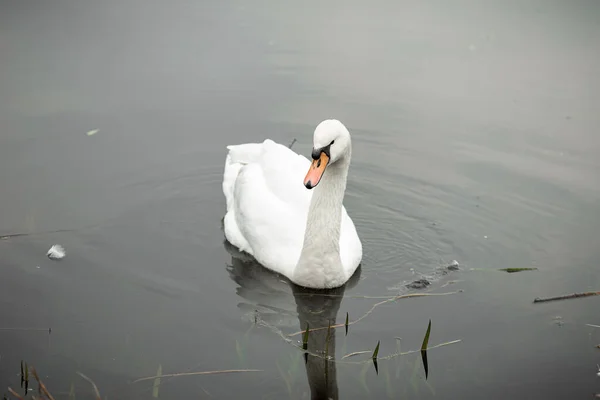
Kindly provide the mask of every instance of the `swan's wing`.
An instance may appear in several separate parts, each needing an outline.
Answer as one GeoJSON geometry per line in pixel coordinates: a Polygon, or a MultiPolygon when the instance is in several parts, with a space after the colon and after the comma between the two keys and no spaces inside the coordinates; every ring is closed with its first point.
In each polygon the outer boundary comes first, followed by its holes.
{"type": "Polygon", "coordinates": [[[290,278],[300,255],[308,210],[312,193],[303,186],[303,179],[310,165],[309,160],[282,145],[267,140],[261,144],[248,144],[230,147],[224,176],[223,189],[228,202],[228,210],[224,221],[225,233],[229,241],[239,248],[251,254],[264,266],[290,278]]]}
{"type": "Polygon", "coordinates": [[[261,143],[251,143],[226,146],[229,151],[226,157],[223,185],[223,191],[226,198],[227,208],[230,209],[235,184],[241,168],[247,165],[256,164],[260,165],[266,183],[272,194],[286,201],[294,202],[298,199],[303,204],[308,200],[307,207],[312,193],[302,186],[303,179],[310,166],[310,161],[305,157],[296,153],[287,147],[268,139],[261,143]],[[300,190],[305,195],[299,199],[296,195],[300,190]]]}
{"type": "Polygon", "coordinates": [[[261,170],[270,193],[286,203],[301,209],[306,209],[307,214],[311,198],[313,192],[305,188],[303,182],[305,176],[309,169],[311,163],[307,158],[294,152],[294,151],[283,145],[275,143],[271,140],[266,140],[263,144],[263,151],[260,160],[261,170]]]}

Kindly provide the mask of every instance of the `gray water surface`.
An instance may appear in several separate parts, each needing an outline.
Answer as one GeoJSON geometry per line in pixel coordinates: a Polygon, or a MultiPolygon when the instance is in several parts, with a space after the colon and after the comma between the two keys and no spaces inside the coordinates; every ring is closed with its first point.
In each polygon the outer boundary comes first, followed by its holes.
{"type": "Polygon", "coordinates": [[[600,297],[534,304],[534,298],[600,290],[600,135],[600,3],[593,1],[444,1],[321,2],[77,1],[58,0],[50,2],[0,2],[0,235],[25,234],[0,240],[0,395],[9,386],[20,391],[19,365],[22,359],[35,367],[56,398],[66,398],[73,382],[78,399],[92,398],[92,388],[76,372],[89,376],[108,399],[151,399],[153,380],[131,382],[161,373],[251,369],[261,371],[163,378],[158,395],[161,399],[208,398],[283,399],[321,398],[358,399],[587,399],[599,392],[600,330],[585,324],[600,325],[600,297]],[[313,128],[325,118],[340,118],[352,133],[353,155],[345,203],[363,242],[364,258],[360,271],[347,286],[331,293],[313,295],[288,283],[240,255],[225,243],[221,225],[225,204],[221,184],[227,145],[271,139],[288,145],[295,138],[294,151],[310,155],[313,128]],[[300,335],[289,336],[307,327],[357,320],[380,302],[401,293],[452,293],[383,303],[349,329],[320,330],[310,336],[309,349],[327,349],[336,362],[312,355],[304,361],[300,335]],[[379,361],[377,372],[369,357],[379,341],[379,357],[419,349],[429,320],[433,321],[429,345],[461,341],[427,351],[428,377],[418,352],[379,361]],[[67,257],[55,262],[44,255],[53,244],[65,245],[67,257]],[[423,289],[407,289],[404,285],[424,277],[432,283],[423,289]],[[538,270],[509,274],[497,269],[528,266],[538,270]],[[459,271],[443,271],[453,259],[461,262],[459,271]]]}

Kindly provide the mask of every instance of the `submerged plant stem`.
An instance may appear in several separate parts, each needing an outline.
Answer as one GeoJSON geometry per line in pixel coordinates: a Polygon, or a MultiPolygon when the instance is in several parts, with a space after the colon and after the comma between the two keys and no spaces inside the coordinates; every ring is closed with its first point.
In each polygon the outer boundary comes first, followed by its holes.
{"type": "Polygon", "coordinates": [[[33,375],[39,385],[40,391],[42,393],[51,400],[55,400],[51,394],[49,392],[46,387],[40,379],[35,368],[34,367],[30,367],[33,375]]]}
{"type": "Polygon", "coordinates": [[[77,372],[77,374],[92,385],[96,398],[96,400],[101,400],[101,397],[98,389],[96,385],[92,380],[82,373],[81,372],[77,372]]]}

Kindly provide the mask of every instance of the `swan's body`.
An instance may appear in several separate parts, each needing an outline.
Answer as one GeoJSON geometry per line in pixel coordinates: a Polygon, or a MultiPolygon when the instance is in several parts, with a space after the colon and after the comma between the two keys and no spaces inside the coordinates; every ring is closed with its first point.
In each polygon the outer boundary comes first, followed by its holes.
{"type": "Polygon", "coordinates": [[[338,120],[326,120],[317,126],[314,136],[313,162],[289,149],[268,139],[261,143],[252,143],[228,146],[229,152],[226,157],[223,186],[227,209],[224,219],[224,230],[227,240],[239,249],[248,253],[266,268],[281,274],[300,286],[315,288],[330,288],[342,286],[354,273],[362,258],[362,245],[353,223],[342,204],[351,153],[350,135],[345,127],[338,120]]]}

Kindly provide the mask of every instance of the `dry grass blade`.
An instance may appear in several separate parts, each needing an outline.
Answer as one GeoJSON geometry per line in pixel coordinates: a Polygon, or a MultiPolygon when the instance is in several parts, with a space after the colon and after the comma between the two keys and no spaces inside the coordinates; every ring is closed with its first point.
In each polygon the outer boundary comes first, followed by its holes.
{"type": "Polygon", "coordinates": [[[375,369],[377,376],[378,374],[378,366],[377,357],[379,352],[380,342],[379,340],[373,353],[372,358],[372,362],[375,369]]]}
{"type": "Polygon", "coordinates": [[[303,349],[306,350],[307,350],[308,341],[310,329],[309,328],[309,324],[307,321],[306,325],[306,329],[305,332],[303,336],[303,349]]]}
{"type": "Polygon", "coordinates": [[[154,398],[158,398],[159,389],[160,385],[160,379],[162,375],[162,366],[160,363],[157,372],[157,377],[154,382],[153,387],[153,396],[154,398]]]}
{"type": "MultiPolygon", "coordinates": [[[[193,372],[185,373],[163,374],[161,376],[162,378],[173,377],[187,376],[206,375],[222,374],[231,373],[256,372],[263,372],[263,370],[253,369],[240,369],[238,370],[223,370],[211,371],[193,372]]],[[[136,383],[149,380],[153,380],[159,376],[151,376],[149,377],[139,378],[131,383],[136,383]]]]}
{"type": "Polygon", "coordinates": [[[427,350],[428,343],[430,335],[431,327],[431,320],[429,320],[429,322],[427,330],[421,347],[421,351],[423,351],[427,350]]]}
{"type": "Polygon", "coordinates": [[[24,398],[17,393],[11,388],[9,386],[8,391],[19,400],[24,400],[24,398]]]}
{"type": "Polygon", "coordinates": [[[54,398],[49,392],[39,377],[35,368],[34,367],[30,367],[32,373],[39,385],[40,392],[50,399],[51,400],[55,400],[54,398]]]}
{"type": "Polygon", "coordinates": [[[347,336],[348,331],[349,319],[349,315],[348,311],[346,315],[345,326],[345,333],[347,336]]]}
{"type": "Polygon", "coordinates": [[[325,358],[328,359],[329,357],[329,343],[331,335],[331,321],[329,321],[325,346],[326,344],[325,353],[325,358]]]}
{"type": "Polygon", "coordinates": [[[376,348],[375,348],[373,353],[372,355],[372,359],[375,360],[377,359],[378,354],[380,346],[380,341],[378,341],[376,348]]]}
{"type": "Polygon", "coordinates": [[[82,373],[81,372],[77,372],[77,374],[85,380],[92,385],[96,398],[96,400],[101,400],[101,397],[98,389],[96,385],[92,380],[82,373]]]}

